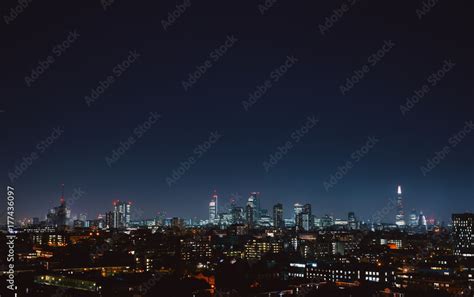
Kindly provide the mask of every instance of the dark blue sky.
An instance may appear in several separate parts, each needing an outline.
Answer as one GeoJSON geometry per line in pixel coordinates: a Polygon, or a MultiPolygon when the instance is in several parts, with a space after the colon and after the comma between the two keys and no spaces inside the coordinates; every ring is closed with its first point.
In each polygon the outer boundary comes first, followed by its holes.
{"type": "MultiPolygon", "coordinates": [[[[474,131],[470,132],[454,147],[449,139],[473,119],[473,80],[472,1],[440,1],[420,19],[415,11],[424,5],[422,1],[389,2],[361,1],[354,4],[322,36],[319,26],[347,1],[329,1],[325,4],[296,3],[279,0],[262,15],[257,7],[262,1],[248,3],[213,1],[209,3],[194,2],[164,31],[162,21],[184,1],[140,4],[117,0],[104,10],[100,2],[75,4],[58,1],[47,4],[34,1],[7,24],[2,22],[1,90],[0,120],[4,128],[0,168],[5,173],[4,184],[11,184],[8,174],[21,164],[22,158],[35,152],[40,156],[15,180],[17,216],[42,216],[58,201],[61,183],[66,183],[66,197],[77,187],[86,192],[72,207],[73,213],[86,212],[91,216],[110,210],[112,199],[131,200],[150,217],[163,210],[170,216],[207,218],[209,195],[216,188],[224,200],[239,192],[245,201],[250,191],[261,191],[263,205],[270,208],[274,203],[284,202],[286,218],[290,216],[290,207],[294,202],[311,203],[317,216],[329,213],[345,217],[348,210],[366,218],[385,206],[395,194],[397,184],[402,184],[407,212],[414,207],[426,214],[447,220],[452,212],[472,211],[474,186],[474,131]],[[147,120],[152,111],[162,117],[109,168],[105,160],[124,140],[137,135],[134,129],[147,120]],[[268,79],[273,79],[271,72],[285,62],[289,55],[299,60],[246,111],[241,103],[268,79]],[[415,91],[422,88],[431,74],[441,69],[446,59],[455,63],[404,116],[399,109],[415,91]],[[140,55],[89,107],[84,99],[110,75],[116,75],[115,66],[128,57],[130,50],[140,55]],[[293,146],[269,172],[265,171],[263,163],[289,140],[293,146]],[[51,54],[56,60],[28,87],[24,78],[51,54]],[[190,89],[184,90],[182,82],[209,58],[212,64],[190,89]],[[190,156],[197,160],[171,188],[165,181],[190,156]],[[312,114],[320,120],[298,143],[291,136],[312,114]],[[349,160],[355,165],[327,192],[322,185],[349,160]],[[369,71],[343,96],[339,87],[367,63],[369,71]],[[450,152],[426,175],[419,169],[447,145],[450,152]],[[370,136],[378,137],[378,143],[356,163],[351,155],[365,144],[370,136]],[[216,130],[222,137],[198,158],[195,150],[216,130]],[[210,54],[231,36],[238,40],[216,62],[210,54]],[[57,56],[54,47],[74,31],[80,34],[70,47],[57,56]],[[55,127],[63,127],[64,133],[43,151],[36,146],[51,134],[55,127]],[[374,66],[368,60],[388,41],[394,44],[374,66]]],[[[17,1],[3,1],[1,13],[8,16],[17,1]]]]}

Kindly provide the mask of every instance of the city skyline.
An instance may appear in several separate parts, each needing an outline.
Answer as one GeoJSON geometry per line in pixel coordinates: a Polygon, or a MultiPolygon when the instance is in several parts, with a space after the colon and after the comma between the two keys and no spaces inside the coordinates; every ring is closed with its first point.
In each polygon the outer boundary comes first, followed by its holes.
{"type": "MultiPolygon", "coordinates": [[[[268,211],[268,216],[273,219],[272,210],[276,205],[282,205],[283,219],[291,219],[294,215],[293,210],[296,205],[300,203],[304,204],[313,205],[310,211],[314,217],[322,218],[327,215],[331,215],[335,219],[340,219],[347,220],[347,216],[351,214],[355,214],[358,221],[363,221],[366,223],[379,223],[396,225],[403,228],[411,225],[413,220],[412,216],[416,212],[416,220],[418,225],[419,216],[423,215],[426,216],[426,220],[436,223],[450,224],[451,215],[446,219],[426,212],[425,208],[405,207],[403,202],[401,209],[399,203],[402,196],[402,185],[396,185],[396,196],[387,199],[386,204],[382,206],[368,216],[363,216],[359,209],[345,209],[334,212],[317,209],[311,201],[301,200],[296,200],[288,205],[283,204],[279,201],[267,201],[261,209],[268,211]],[[400,211],[404,214],[400,217],[400,211]]],[[[171,214],[164,210],[153,212],[143,210],[140,206],[134,203],[134,210],[139,209],[135,213],[128,211],[128,216],[127,223],[131,220],[138,220],[153,219],[163,215],[167,218],[179,217],[185,219],[194,219],[205,220],[208,218],[210,224],[214,220],[218,220],[218,215],[224,213],[231,213],[234,206],[241,207],[245,214],[245,207],[248,203],[248,197],[235,193],[230,194],[230,198],[226,200],[222,201],[222,197],[218,191],[214,189],[208,198],[208,209],[206,215],[201,216],[197,215],[186,216],[179,214],[171,214]],[[216,201],[221,201],[219,205],[216,201]],[[147,213],[153,213],[148,216],[147,213]]],[[[82,190],[78,190],[80,195],[73,195],[72,199],[65,199],[64,192],[64,184],[62,184],[62,191],[59,200],[59,208],[64,206],[65,201],[72,202],[73,207],[67,206],[71,216],[78,218],[81,215],[87,215],[89,220],[105,217],[109,212],[109,208],[103,209],[96,212],[92,212],[85,210],[73,210],[74,206],[83,196],[82,190]]],[[[121,199],[115,199],[111,202],[112,208],[116,208],[117,203],[126,203],[131,206],[133,201],[120,202],[121,199]]],[[[47,219],[47,214],[42,215],[18,218],[22,220],[36,218],[43,219],[47,219]]],[[[259,202],[261,198],[260,192],[249,192],[248,195],[250,200],[258,194],[259,202]]],[[[452,213],[468,213],[473,211],[467,210],[454,212],[452,213]]],[[[52,208],[58,205],[53,202],[52,208]]]]}

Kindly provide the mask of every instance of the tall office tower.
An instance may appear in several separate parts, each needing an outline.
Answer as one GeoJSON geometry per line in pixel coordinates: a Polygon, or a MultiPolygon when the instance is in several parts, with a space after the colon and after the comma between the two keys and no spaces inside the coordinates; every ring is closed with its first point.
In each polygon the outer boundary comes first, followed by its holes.
{"type": "Polygon", "coordinates": [[[308,231],[312,229],[313,227],[313,219],[311,207],[311,204],[305,204],[301,213],[300,214],[301,219],[300,220],[301,224],[300,227],[305,230],[308,231]]]}
{"type": "Polygon", "coordinates": [[[249,201],[251,200],[253,201],[254,211],[254,221],[258,221],[260,218],[262,214],[260,196],[259,198],[260,193],[258,192],[251,192],[250,194],[249,201]]]}
{"type": "Polygon", "coordinates": [[[418,227],[420,231],[426,231],[427,229],[427,223],[426,218],[423,213],[424,212],[420,211],[418,222],[418,227]]]}
{"type": "Polygon", "coordinates": [[[467,257],[474,257],[474,236],[473,229],[474,213],[464,213],[462,214],[452,214],[453,228],[453,235],[454,253],[456,256],[467,257]]]}
{"type": "Polygon", "coordinates": [[[83,213],[80,213],[78,219],[81,221],[85,222],[87,219],[87,214],[83,213]]]}
{"type": "Polygon", "coordinates": [[[236,206],[237,208],[237,202],[235,198],[233,197],[235,196],[231,196],[229,200],[229,208],[228,210],[231,214],[232,212],[232,208],[233,210],[236,206]]]}
{"type": "Polygon", "coordinates": [[[410,215],[409,220],[409,226],[412,228],[416,228],[418,225],[418,215],[416,210],[414,209],[413,209],[410,215]]]}
{"type": "Polygon", "coordinates": [[[163,226],[164,225],[164,221],[166,217],[166,212],[158,211],[155,219],[156,223],[160,226],[163,226]]]}
{"type": "Polygon", "coordinates": [[[303,211],[303,205],[299,203],[295,203],[294,206],[294,217],[295,225],[297,226],[302,224],[299,224],[300,216],[299,216],[303,211]]]}
{"type": "Polygon", "coordinates": [[[403,207],[403,203],[401,187],[399,184],[397,192],[397,208],[396,221],[395,221],[397,226],[403,228],[405,225],[404,211],[403,207]]]}
{"type": "Polygon", "coordinates": [[[231,210],[232,219],[232,223],[235,224],[240,224],[244,223],[244,210],[242,207],[234,206],[233,206],[231,210]]]}
{"type": "Polygon", "coordinates": [[[254,227],[255,217],[254,219],[255,208],[253,204],[253,202],[248,202],[246,206],[246,212],[245,210],[246,218],[246,223],[249,228],[253,228],[254,227]]]}
{"type": "Polygon", "coordinates": [[[212,224],[216,224],[218,220],[218,196],[215,190],[212,196],[211,195],[211,200],[209,203],[209,223],[212,224]]]}
{"type": "Polygon", "coordinates": [[[348,215],[348,226],[350,230],[354,230],[357,229],[357,221],[354,212],[349,212],[348,215]]]}
{"type": "Polygon", "coordinates": [[[60,226],[65,226],[67,225],[68,211],[64,195],[64,183],[62,186],[62,194],[60,200],[60,206],[58,207],[57,214],[57,225],[60,226]]]}
{"type": "Polygon", "coordinates": [[[52,226],[57,227],[64,227],[67,225],[70,212],[67,208],[65,199],[64,194],[64,183],[62,186],[62,193],[60,199],[60,205],[51,209],[49,213],[47,215],[47,223],[52,226]]]}
{"type": "Polygon", "coordinates": [[[112,228],[124,228],[129,226],[130,221],[131,217],[130,218],[131,210],[131,202],[127,202],[116,200],[113,203],[114,208],[113,211],[113,219],[112,228]]]}
{"type": "Polygon", "coordinates": [[[116,214],[112,211],[105,213],[105,222],[106,228],[114,228],[114,224],[115,220],[114,219],[114,214],[116,214]]]}
{"type": "Polygon", "coordinates": [[[303,213],[307,213],[312,214],[311,204],[305,204],[303,207],[303,213]]]}
{"type": "Polygon", "coordinates": [[[280,203],[273,205],[273,226],[276,228],[284,228],[285,226],[284,220],[283,217],[283,205],[280,203]]]}

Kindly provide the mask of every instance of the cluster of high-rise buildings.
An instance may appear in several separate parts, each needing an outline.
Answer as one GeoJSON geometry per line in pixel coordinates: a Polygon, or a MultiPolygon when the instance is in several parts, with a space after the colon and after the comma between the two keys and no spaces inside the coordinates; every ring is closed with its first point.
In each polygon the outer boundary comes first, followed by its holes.
{"type": "Polygon", "coordinates": [[[214,191],[211,195],[208,209],[209,213],[208,218],[204,220],[179,218],[179,217],[168,218],[161,216],[151,219],[132,220],[132,202],[114,200],[112,209],[104,214],[99,214],[97,218],[88,220],[86,214],[71,216],[71,210],[67,207],[63,192],[61,196],[59,206],[50,209],[46,216],[46,220],[40,223],[37,217],[23,225],[31,225],[44,224],[51,227],[64,227],[68,226],[80,228],[95,227],[102,229],[121,229],[129,227],[150,226],[178,227],[215,226],[222,228],[235,224],[243,225],[249,228],[265,228],[272,227],[281,229],[286,228],[294,228],[298,231],[309,231],[315,229],[340,228],[351,230],[384,228],[385,229],[401,229],[413,232],[425,232],[441,223],[426,218],[422,211],[418,212],[414,209],[407,216],[404,207],[404,200],[401,186],[398,186],[394,207],[395,211],[395,223],[383,223],[372,220],[363,221],[356,217],[355,212],[348,212],[347,217],[342,219],[326,214],[320,217],[314,216],[311,203],[295,203],[291,212],[287,212],[285,218],[283,203],[274,204],[270,212],[262,206],[261,192],[251,192],[246,200],[238,202],[239,199],[233,198],[227,203],[220,202],[218,192],[214,191]]]}
{"type": "MultiPolygon", "coordinates": [[[[231,202],[220,211],[218,207],[218,195],[215,190],[209,203],[209,215],[208,220],[202,222],[206,225],[228,226],[234,224],[243,224],[250,228],[257,228],[274,227],[278,228],[295,227],[302,232],[304,230],[309,231],[320,224],[315,222],[327,222],[327,220],[318,220],[312,213],[312,208],[310,203],[305,204],[295,203],[294,205],[292,218],[284,218],[283,203],[278,203],[273,206],[273,215],[269,214],[268,210],[261,207],[261,196],[259,192],[251,192],[244,206],[240,206],[236,204],[235,199],[231,199],[231,202]]],[[[355,228],[356,217],[352,211],[351,216],[351,222],[355,228]]]]}
{"type": "MultiPolygon", "coordinates": [[[[67,226],[67,225],[69,221],[71,212],[69,208],[67,208],[65,199],[64,194],[64,183],[62,186],[62,193],[60,198],[60,202],[59,206],[50,209],[46,216],[46,225],[56,227],[62,227],[67,226]]],[[[37,219],[32,220],[38,222],[39,220],[37,219]]]]}
{"type": "Polygon", "coordinates": [[[125,228],[129,226],[131,219],[131,211],[132,203],[118,200],[113,201],[113,210],[106,213],[105,223],[108,228],[125,228]]]}
{"type": "Polygon", "coordinates": [[[71,217],[71,210],[67,206],[64,194],[64,184],[59,205],[50,209],[46,215],[45,221],[41,221],[37,218],[29,219],[20,221],[20,226],[35,225],[39,225],[47,227],[51,227],[60,229],[64,229],[68,227],[81,228],[87,228],[89,227],[123,229],[131,226],[131,219],[132,203],[124,201],[116,200],[113,201],[113,206],[112,210],[105,213],[105,215],[99,214],[96,219],[88,220],[86,214],[82,213],[71,217]]]}
{"type": "Polygon", "coordinates": [[[397,213],[396,214],[395,223],[399,229],[405,229],[416,230],[423,231],[427,231],[428,223],[426,218],[422,211],[418,213],[414,208],[411,212],[407,220],[405,213],[401,187],[399,184],[397,191],[396,209],[397,213]]]}
{"type": "MultiPolygon", "coordinates": [[[[273,212],[271,216],[266,209],[262,208],[261,197],[260,192],[251,192],[243,206],[236,205],[235,199],[231,199],[231,203],[219,208],[219,197],[216,191],[214,191],[209,202],[209,215],[207,220],[203,221],[203,225],[208,225],[228,226],[232,224],[243,224],[253,228],[268,227],[272,226],[277,228],[294,227],[298,230],[303,231],[307,231],[317,228],[324,228],[332,226],[345,226],[352,231],[360,228],[362,224],[368,224],[372,227],[377,224],[381,225],[381,222],[370,221],[364,222],[358,220],[354,212],[349,212],[346,219],[336,219],[331,215],[325,215],[319,218],[312,213],[312,206],[308,203],[304,204],[298,203],[294,203],[291,218],[284,218],[283,204],[278,203],[273,206],[273,212]]],[[[398,186],[395,207],[395,224],[385,224],[392,228],[423,232],[428,230],[429,225],[434,226],[435,221],[429,222],[426,218],[422,211],[417,212],[414,208],[407,217],[405,213],[401,186],[398,186]]]]}

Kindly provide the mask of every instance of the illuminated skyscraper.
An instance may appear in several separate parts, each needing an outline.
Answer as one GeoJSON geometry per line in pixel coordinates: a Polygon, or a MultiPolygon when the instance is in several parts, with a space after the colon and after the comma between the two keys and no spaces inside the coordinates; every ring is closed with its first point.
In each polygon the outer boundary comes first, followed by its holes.
{"type": "Polygon", "coordinates": [[[81,213],[80,212],[79,217],[78,219],[84,222],[87,220],[87,214],[85,213],[81,213]]]}
{"type": "Polygon", "coordinates": [[[115,219],[115,213],[112,211],[105,213],[105,222],[106,228],[115,228],[117,227],[114,227],[115,219]]]}
{"type": "Polygon", "coordinates": [[[283,205],[280,203],[279,203],[273,206],[273,226],[276,228],[284,228],[285,226],[284,220],[283,217],[283,205]]]}
{"type": "Polygon", "coordinates": [[[218,196],[215,190],[212,196],[211,195],[211,200],[209,203],[209,223],[214,224],[216,224],[218,220],[218,196]]]}
{"type": "Polygon", "coordinates": [[[355,213],[353,212],[349,212],[348,215],[348,223],[349,229],[353,230],[357,229],[357,221],[355,215],[355,213]]]}
{"type": "Polygon", "coordinates": [[[53,226],[62,228],[63,227],[67,226],[69,217],[70,215],[70,210],[68,209],[67,208],[65,199],[64,194],[64,183],[62,186],[62,193],[60,199],[60,205],[51,209],[49,213],[47,215],[47,220],[48,224],[53,226]]]}
{"type": "Polygon", "coordinates": [[[126,202],[118,200],[115,200],[113,203],[114,209],[113,207],[113,212],[111,220],[111,227],[114,228],[125,228],[129,226],[131,218],[131,202],[126,202]]]}
{"type": "Polygon", "coordinates": [[[301,220],[301,225],[300,227],[304,230],[308,231],[312,229],[313,227],[313,220],[311,204],[306,204],[303,206],[303,210],[301,214],[300,215],[301,217],[300,222],[301,220]]]}
{"type": "Polygon", "coordinates": [[[426,218],[423,213],[424,212],[420,211],[418,222],[418,227],[419,231],[426,231],[427,229],[427,223],[426,218]]]}
{"type": "Polygon", "coordinates": [[[474,231],[473,233],[474,213],[465,213],[463,214],[452,214],[453,228],[453,235],[454,253],[456,256],[467,257],[474,257],[474,231]]]}
{"type": "Polygon", "coordinates": [[[246,206],[245,215],[246,213],[246,222],[248,227],[250,228],[254,227],[254,214],[255,212],[253,202],[251,202],[249,201],[246,206]]]}
{"type": "Polygon", "coordinates": [[[244,223],[244,208],[236,206],[233,206],[231,210],[232,219],[232,223],[235,224],[240,224],[244,223]]]}
{"type": "Polygon", "coordinates": [[[402,228],[405,227],[405,218],[403,205],[402,192],[400,184],[398,187],[397,194],[397,208],[396,221],[395,221],[397,226],[402,228]]]}
{"type": "Polygon", "coordinates": [[[259,196],[260,193],[258,192],[251,192],[248,200],[253,202],[254,212],[254,213],[253,217],[255,222],[259,220],[262,214],[260,197],[259,196]]]}
{"type": "Polygon", "coordinates": [[[295,203],[297,204],[294,204],[294,214],[295,224],[298,229],[307,231],[312,229],[313,225],[313,219],[311,207],[311,204],[307,204],[303,205],[299,203],[295,203]]]}
{"type": "Polygon", "coordinates": [[[416,210],[414,209],[413,209],[410,215],[409,220],[409,226],[412,228],[416,228],[418,225],[418,215],[416,210]]]}
{"type": "Polygon", "coordinates": [[[295,203],[294,206],[294,215],[295,225],[297,225],[298,227],[299,213],[300,215],[303,211],[303,205],[299,203],[295,203]]]}

